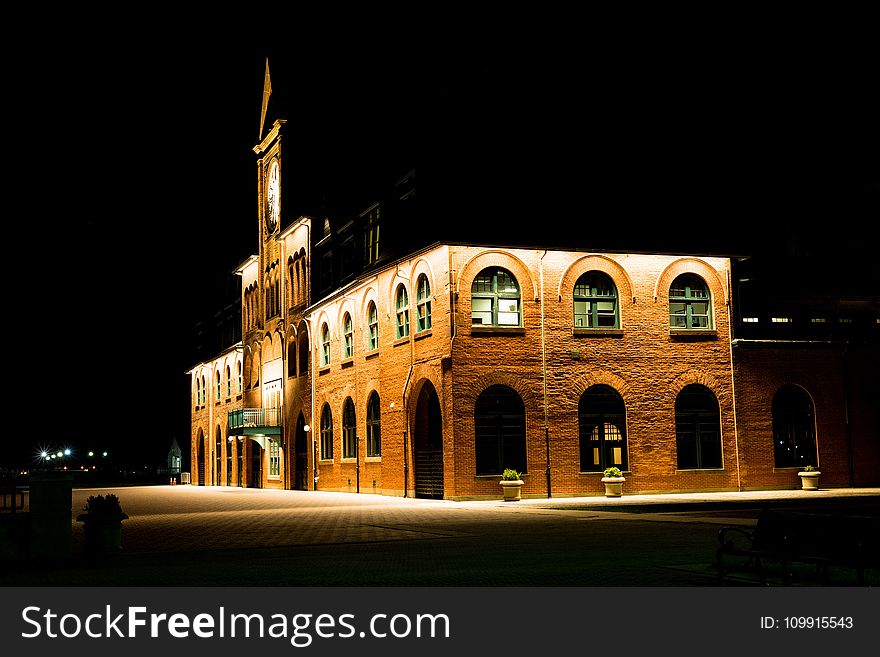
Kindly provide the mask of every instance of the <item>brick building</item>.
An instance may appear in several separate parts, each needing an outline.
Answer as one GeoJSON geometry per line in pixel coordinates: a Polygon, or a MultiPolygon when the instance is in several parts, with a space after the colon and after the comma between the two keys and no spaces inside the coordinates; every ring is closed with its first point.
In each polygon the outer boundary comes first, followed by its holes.
{"type": "Polygon", "coordinates": [[[246,259],[235,272],[241,279],[241,342],[192,369],[192,483],[448,498],[498,498],[503,468],[523,472],[525,496],[602,494],[602,471],[612,465],[624,470],[626,492],[736,490],[799,487],[797,471],[811,463],[823,471],[822,486],[876,485],[880,481],[880,389],[877,382],[878,304],[875,298],[860,301],[849,317],[827,317],[807,304],[791,302],[800,318],[795,329],[853,325],[861,332],[817,339],[794,329],[769,306],[758,310],[742,287],[748,265],[721,255],[589,251],[434,239],[429,227],[418,223],[415,170],[400,175],[366,202],[337,212],[303,215],[287,207],[284,180],[293,179],[283,141],[287,129],[283,118],[274,122],[255,149],[259,193],[259,252],[246,259]]]}

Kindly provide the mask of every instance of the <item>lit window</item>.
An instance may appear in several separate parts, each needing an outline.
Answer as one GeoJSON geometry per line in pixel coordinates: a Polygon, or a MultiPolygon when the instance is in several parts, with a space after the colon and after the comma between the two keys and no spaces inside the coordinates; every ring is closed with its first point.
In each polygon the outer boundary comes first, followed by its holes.
{"type": "Polygon", "coordinates": [[[368,213],[367,218],[365,241],[365,262],[368,266],[378,261],[379,257],[380,233],[380,207],[376,206],[368,213]]]}
{"type": "Polygon", "coordinates": [[[711,322],[710,307],[711,301],[708,287],[701,278],[693,274],[682,274],[675,279],[670,287],[669,298],[670,327],[674,329],[711,329],[711,322]]]}
{"type": "Polygon", "coordinates": [[[521,326],[521,315],[520,311],[521,295],[517,281],[510,272],[501,268],[489,268],[480,272],[474,280],[472,287],[472,325],[477,326],[485,325],[492,326],[521,326]]]}
{"type": "Polygon", "coordinates": [[[419,332],[427,330],[431,328],[431,295],[430,286],[426,275],[422,274],[419,278],[417,284],[417,323],[419,332]]]}
{"type": "Polygon", "coordinates": [[[330,364],[330,332],[326,323],[322,325],[321,333],[322,339],[321,365],[325,366],[330,364]]]}
{"type": "Polygon", "coordinates": [[[600,272],[589,272],[582,275],[577,281],[574,288],[574,328],[618,328],[618,296],[616,287],[611,279],[606,275],[600,272]]]}
{"type": "Polygon", "coordinates": [[[759,322],[759,318],[755,317],[745,317],[742,319],[743,323],[757,323],[759,322]]]}
{"type": "Polygon", "coordinates": [[[771,317],[771,323],[789,323],[792,321],[791,318],[787,317],[771,317]]]}
{"type": "Polygon", "coordinates": [[[269,470],[268,475],[271,477],[278,477],[280,474],[280,445],[275,439],[269,439],[269,470]]]}
{"type": "Polygon", "coordinates": [[[844,324],[850,324],[854,321],[850,318],[839,318],[839,323],[844,324]]]}
{"type": "Polygon", "coordinates": [[[378,340],[378,315],[375,303],[371,301],[368,307],[368,350],[373,351],[377,349],[379,345],[378,340]]]}
{"type": "Polygon", "coordinates": [[[346,313],[343,319],[343,331],[344,345],[343,358],[347,359],[353,357],[353,333],[352,320],[350,314],[346,313]]]}
{"type": "Polygon", "coordinates": [[[697,469],[718,468],[722,466],[720,422],[720,414],[718,402],[712,391],[706,387],[698,384],[692,384],[683,388],[676,398],[675,407],[677,462],[679,469],[697,469]]]}
{"type": "Polygon", "coordinates": [[[367,411],[367,457],[376,457],[381,456],[381,431],[380,408],[380,399],[377,392],[373,391],[369,397],[367,411]]]}
{"type": "Polygon", "coordinates": [[[322,409],[320,429],[320,445],[321,459],[325,460],[329,460],[333,459],[333,428],[332,413],[329,404],[325,403],[322,409]]]}
{"type": "Polygon", "coordinates": [[[409,336],[409,314],[408,295],[405,287],[401,284],[398,288],[396,298],[396,335],[397,339],[409,336]]]}
{"type": "Polygon", "coordinates": [[[343,451],[342,458],[355,458],[357,454],[356,419],[354,404],[352,400],[349,396],[345,401],[343,407],[342,447],[343,451]]]}
{"type": "Polygon", "coordinates": [[[578,408],[580,448],[580,472],[601,471],[608,467],[618,467],[623,470],[627,470],[627,458],[624,402],[618,392],[609,386],[600,384],[590,387],[581,397],[578,408]]]}

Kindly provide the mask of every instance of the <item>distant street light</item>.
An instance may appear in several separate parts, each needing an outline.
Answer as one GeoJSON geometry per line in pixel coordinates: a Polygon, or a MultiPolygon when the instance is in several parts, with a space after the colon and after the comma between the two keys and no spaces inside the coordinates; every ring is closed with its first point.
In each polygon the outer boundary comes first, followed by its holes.
{"type": "Polygon", "coordinates": [[[71,450],[68,448],[64,450],[64,455],[66,456],[70,456],[71,454],[71,450]]]}

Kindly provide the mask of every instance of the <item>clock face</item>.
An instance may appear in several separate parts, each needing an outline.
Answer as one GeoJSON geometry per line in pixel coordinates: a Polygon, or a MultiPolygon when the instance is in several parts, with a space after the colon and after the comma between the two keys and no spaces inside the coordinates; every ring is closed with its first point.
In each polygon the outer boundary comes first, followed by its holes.
{"type": "Polygon", "coordinates": [[[267,203],[266,220],[267,228],[270,233],[274,232],[278,228],[280,216],[280,192],[279,169],[278,160],[276,159],[270,164],[266,190],[267,203]]]}

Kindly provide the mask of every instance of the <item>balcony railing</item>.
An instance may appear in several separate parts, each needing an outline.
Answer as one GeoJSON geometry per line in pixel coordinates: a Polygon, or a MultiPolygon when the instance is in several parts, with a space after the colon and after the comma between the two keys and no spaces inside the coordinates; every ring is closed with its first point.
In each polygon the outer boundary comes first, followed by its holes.
{"type": "Polygon", "coordinates": [[[278,408],[246,408],[228,412],[228,427],[230,430],[239,429],[253,429],[271,427],[280,427],[281,423],[281,410],[278,408]]]}

